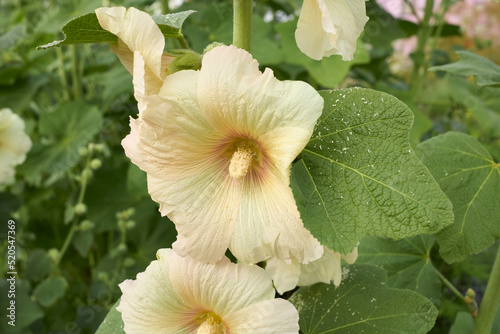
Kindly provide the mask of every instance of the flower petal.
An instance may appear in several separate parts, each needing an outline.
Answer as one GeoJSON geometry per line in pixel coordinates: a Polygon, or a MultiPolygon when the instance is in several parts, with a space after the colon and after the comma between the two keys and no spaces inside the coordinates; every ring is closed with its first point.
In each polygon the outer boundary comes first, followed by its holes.
{"type": "Polygon", "coordinates": [[[284,127],[296,127],[311,131],[320,115],[323,107],[323,99],[310,85],[299,81],[280,81],[275,78],[272,71],[268,69],[261,73],[256,62],[248,52],[233,46],[219,46],[204,55],[198,86],[198,95],[200,108],[213,128],[223,133],[232,132],[244,136],[248,135],[255,139],[277,128],[284,127]]]}
{"type": "Polygon", "coordinates": [[[161,96],[146,96],[142,101],[140,118],[130,120],[131,132],[122,142],[126,154],[134,163],[153,177],[167,181],[180,179],[199,174],[214,164],[218,157],[216,148],[218,136],[208,124],[199,110],[196,98],[196,85],[198,73],[194,71],[181,71],[168,76],[165,80],[165,84],[161,91],[161,96]]]}
{"type": "Polygon", "coordinates": [[[137,280],[126,280],[119,285],[123,293],[120,304],[117,309],[122,315],[125,326],[124,330],[128,334],[140,334],[175,333],[185,327],[190,320],[192,311],[177,295],[169,277],[171,270],[170,259],[173,252],[169,249],[163,249],[158,251],[158,260],[153,262],[147,267],[145,272],[137,274],[137,280]]]}
{"type": "Polygon", "coordinates": [[[301,271],[301,265],[296,259],[288,260],[289,261],[282,260],[275,258],[267,260],[265,269],[270,275],[273,281],[275,287],[278,293],[282,294],[287,291],[294,289],[298,284],[299,278],[301,271]]]}
{"type": "Polygon", "coordinates": [[[136,70],[134,65],[135,59],[133,55],[136,51],[140,53],[143,58],[145,76],[144,81],[146,85],[145,89],[147,94],[154,94],[158,92],[154,90],[161,87],[161,82],[166,74],[166,68],[162,65],[165,40],[163,35],[157,25],[149,15],[132,7],[128,9],[121,7],[113,7],[109,8],[99,8],[95,10],[97,17],[102,28],[116,35],[119,39],[118,44],[111,47],[111,49],[118,57],[127,70],[135,75],[136,70]]]}
{"type": "Polygon", "coordinates": [[[273,172],[268,172],[264,175],[248,175],[242,186],[242,194],[240,208],[235,224],[230,246],[231,251],[238,260],[248,263],[256,263],[274,257],[281,259],[290,259],[294,257],[301,263],[306,263],[321,257],[323,249],[319,243],[303,225],[291,190],[288,186],[288,180],[279,179],[273,172]]]}
{"type": "Polygon", "coordinates": [[[177,294],[191,309],[210,311],[223,318],[227,315],[250,305],[274,298],[275,293],[269,276],[261,267],[240,263],[236,264],[232,263],[226,258],[214,264],[201,263],[188,257],[182,257],[172,252],[171,261],[170,279],[177,294]]]}
{"type": "Polygon", "coordinates": [[[215,165],[198,175],[177,181],[167,181],[148,176],[148,188],[152,199],[159,203],[161,215],[167,215],[175,223],[178,233],[177,240],[173,245],[175,251],[183,256],[190,256],[200,261],[214,263],[221,259],[229,245],[240,200],[241,191],[240,184],[228,175],[227,164],[223,167],[215,165]]]}
{"type": "Polygon", "coordinates": [[[353,264],[356,260],[358,256],[358,249],[356,246],[353,251],[345,255],[343,255],[341,256],[344,261],[345,261],[349,264],[353,264]]]}
{"type": "Polygon", "coordinates": [[[342,55],[342,60],[352,60],[356,47],[356,42],[361,33],[368,18],[366,15],[365,0],[304,0],[299,18],[295,35],[297,44],[300,50],[308,56],[314,59],[319,60],[324,57],[336,54],[342,55]]]}
{"type": "Polygon", "coordinates": [[[340,285],[341,279],[341,254],[324,247],[324,251],[323,256],[319,259],[310,263],[302,265],[298,285],[303,286],[311,285],[320,282],[329,284],[332,280],[336,286],[340,285]]]}
{"type": "Polygon", "coordinates": [[[293,333],[297,334],[299,331],[299,327],[298,323],[299,317],[298,313],[294,306],[289,302],[283,299],[274,299],[265,301],[248,307],[233,313],[223,319],[227,326],[230,333],[247,334],[261,333],[272,334],[284,334],[293,333]]]}

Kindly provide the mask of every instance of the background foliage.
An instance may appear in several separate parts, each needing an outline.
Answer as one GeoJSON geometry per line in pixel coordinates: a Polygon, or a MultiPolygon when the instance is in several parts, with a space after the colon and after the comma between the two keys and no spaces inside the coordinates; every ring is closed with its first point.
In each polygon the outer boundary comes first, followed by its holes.
{"type": "MultiPolygon", "coordinates": [[[[143,270],[155,257],[156,249],[170,247],[176,236],[174,225],[166,218],[161,218],[147,192],[145,175],[124,156],[120,141],[129,132],[128,118],[137,114],[130,76],[105,44],[68,45],[36,51],[37,46],[64,39],[60,30],[71,18],[86,14],[103,5],[102,1],[49,0],[41,2],[12,0],[0,2],[0,108],[8,107],[25,119],[27,131],[34,144],[24,164],[18,167],[16,184],[0,192],[1,244],[2,254],[6,254],[7,219],[16,220],[17,280],[17,321],[15,329],[0,321],[0,331],[11,333],[94,333],[121,294],[117,284],[143,270]]],[[[408,131],[413,113],[414,118],[405,150],[415,151],[431,173],[422,165],[414,173],[426,178],[434,177],[453,205],[455,222],[434,236],[426,235],[396,241],[372,236],[364,237],[360,243],[358,264],[349,268],[376,295],[389,295],[397,301],[385,306],[396,310],[401,297],[412,300],[415,307],[430,308],[439,317],[433,329],[419,326],[434,333],[469,333],[471,304],[450,291],[450,283],[463,295],[472,287],[480,304],[498,246],[499,222],[500,101],[498,71],[491,61],[465,51],[466,46],[478,53],[492,46],[485,40],[467,46],[458,27],[444,24],[440,38],[424,60],[415,52],[412,65],[395,72],[393,41],[419,34],[427,27],[393,18],[373,1],[366,3],[370,18],[352,62],[342,62],[339,56],[332,56],[320,62],[309,59],[298,50],[293,37],[301,0],[263,0],[255,3],[253,28],[253,55],[263,67],[270,67],[278,78],[308,81],[317,90],[358,86],[390,93],[403,102],[378,92],[369,93],[373,100],[386,96],[386,103],[398,106],[389,110],[387,117],[406,119],[404,129],[388,128],[383,124],[365,131],[385,131],[386,135],[408,131]],[[413,71],[420,66],[424,71],[413,71]]],[[[195,10],[185,21],[182,31],[192,49],[201,53],[208,44],[216,41],[230,44],[232,40],[232,1],[188,1],[174,11],[195,10]]],[[[321,195],[329,191],[317,172],[308,185],[300,175],[311,166],[321,169],[326,161],[312,157],[320,148],[312,141],[293,168],[292,184],[302,216],[317,217],[316,201],[301,202],[299,192],[306,192],[311,184],[319,183],[321,195]]],[[[336,157],[356,175],[367,175],[377,181],[403,184],[408,180],[398,179],[396,170],[387,169],[391,152],[401,148],[380,142],[387,155],[374,158],[369,154],[372,147],[356,146],[377,167],[384,165],[385,175],[364,170],[344,154],[325,144],[324,149],[332,160],[336,157]]],[[[300,307],[301,301],[313,298],[319,293],[327,302],[335,301],[342,291],[319,285],[299,290],[291,299],[299,309],[302,319],[312,319],[310,324],[301,324],[304,333],[314,333],[321,330],[320,322],[311,326],[318,315],[300,307]]],[[[134,6],[152,14],[167,13],[166,1],[128,0],[114,1],[113,5],[134,6]]],[[[424,187],[418,190],[419,200],[443,208],[449,204],[433,201],[442,194],[437,187],[433,190],[424,187]]],[[[340,235],[328,234],[322,242],[342,250],[351,250],[356,242],[340,242],[340,235]]],[[[346,210],[332,213],[367,220],[362,211],[355,211],[357,198],[353,197],[346,210]]],[[[444,212],[437,226],[431,226],[427,232],[434,232],[454,218],[444,212]]],[[[331,140],[362,140],[368,134],[361,131],[347,139],[341,134],[331,140]]],[[[361,227],[365,233],[379,235],[377,224],[361,227]]],[[[345,190],[358,187],[364,178],[353,178],[345,190]]],[[[167,39],[167,49],[180,48],[177,39],[167,39]]],[[[340,120],[328,119],[325,125],[342,128],[340,120]]],[[[0,296],[6,296],[7,283],[0,281],[0,296]]],[[[427,316],[416,311],[415,326],[427,316]]],[[[392,218],[381,210],[377,220],[392,218]]],[[[1,268],[6,268],[6,257],[0,257],[1,268]]],[[[352,110],[338,107],[347,117],[352,110]]],[[[392,236],[402,238],[408,235],[402,231],[392,236]]],[[[500,329],[499,313],[493,328],[500,329]]],[[[341,289],[348,289],[352,283],[348,279],[341,289]]],[[[367,310],[361,308],[356,316],[362,317],[367,310]]],[[[338,98],[321,93],[333,102],[338,98]]],[[[334,186],[340,186],[340,180],[332,180],[334,186]]],[[[381,326],[395,326],[383,320],[381,326]]],[[[415,155],[408,159],[420,164],[415,155]]],[[[353,231],[356,239],[364,233],[353,231]]],[[[385,191],[374,184],[374,191],[385,191]]]]}

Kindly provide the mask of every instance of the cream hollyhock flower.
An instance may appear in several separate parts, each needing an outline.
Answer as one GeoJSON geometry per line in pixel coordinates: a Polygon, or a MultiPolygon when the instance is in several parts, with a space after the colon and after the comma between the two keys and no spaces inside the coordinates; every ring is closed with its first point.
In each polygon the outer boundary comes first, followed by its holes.
{"type": "Polygon", "coordinates": [[[124,329],[127,334],[189,333],[210,334],[298,333],[298,312],[291,303],[282,299],[274,299],[275,294],[270,277],[264,270],[257,266],[231,263],[226,257],[216,264],[204,264],[187,257],[181,257],[170,249],[160,249],[157,254],[158,260],[152,262],[143,273],[139,273],[136,280],[127,280],[119,285],[123,293],[117,310],[122,313],[124,329]]]}
{"type": "MultiPolygon", "coordinates": [[[[115,45],[111,44],[111,51],[115,53],[128,71],[133,74],[134,88],[136,99],[140,102],[143,96],[158,93],[167,74],[167,66],[174,58],[163,53],[165,45],[165,38],[157,25],[148,14],[132,7],[128,9],[124,7],[103,7],[95,10],[96,15],[102,28],[110,32],[118,37],[118,43],[115,45]]],[[[141,104],[139,104],[139,111],[143,108],[141,104]]]]}
{"type": "Polygon", "coordinates": [[[302,52],[313,59],[319,60],[324,57],[332,55],[341,55],[343,60],[352,60],[356,49],[356,42],[369,18],[366,15],[365,0],[304,0],[300,14],[295,34],[297,45],[302,52]]]}
{"type": "Polygon", "coordinates": [[[0,110],[0,186],[14,183],[15,170],[15,166],[23,163],[26,157],[26,153],[30,150],[32,143],[29,137],[24,130],[24,122],[18,115],[13,113],[11,109],[5,108],[0,110]]]}
{"type": "Polygon", "coordinates": [[[261,73],[256,62],[249,53],[233,46],[219,46],[205,54],[200,71],[186,70],[167,76],[158,96],[146,96],[143,102],[147,107],[138,119],[131,119],[131,133],[122,142],[126,155],[148,175],[148,190],[153,199],[160,204],[160,212],[170,218],[176,225],[178,237],[173,246],[178,254],[191,256],[199,261],[215,263],[222,258],[227,248],[242,262],[255,263],[274,257],[285,259],[295,257],[300,263],[313,261],[322,255],[322,247],[303,225],[289,185],[290,164],[307,144],[323,106],[323,100],[313,88],[304,82],[278,81],[269,68],[261,73]]]}
{"type": "Polygon", "coordinates": [[[322,258],[307,264],[301,264],[295,259],[287,261],[274,258],[267,261],[266,270],[270,275],[273,280],[275,288],[280,294],[293,289],[297,286],[306,286],[321,282],[328,284],[332,282],[337,286],[341,284],[342,274],[341,259],[350,264],[354,263],[358,255],[357,247],[350,253],[346,255],[341,254],[324,247],[324,252],[322,258]]]}

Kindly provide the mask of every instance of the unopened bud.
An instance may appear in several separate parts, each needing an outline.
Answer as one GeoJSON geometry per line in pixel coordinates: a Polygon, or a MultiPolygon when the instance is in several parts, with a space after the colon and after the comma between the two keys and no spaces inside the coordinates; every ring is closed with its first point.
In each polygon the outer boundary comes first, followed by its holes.
{"type": "Polygon", "coordinates": [[[56,261],[58,258],[60,253],[58,249],[54,248],[50,248],[52,249],[48,250],[47,254],[50,259],[52,259],[52,261],[56,261]]]}
{"type": "Polygon", "coordinates": [[[465,302],[469,304],[470,303],[472,303],[475,299],[476,295],[475,291],[470,288],[469,288],[466,293],[465,296],[465,302]]]}
{"type": "Polygon", "coordinates": [[[79,203],[75,205],[74,210],[75,214],[80,215],[86,213],[87,209],[86,205],[83,203],[79,203]]]}
{"type": "Polygon", "coordinates": [[[79,147],[78,150],[78,154],[82,156],[86,156],[88,153],[88,149],[85,147],[79,147]]]}
{"type": "Polygon", "coordinates": [[[130,267],[134,265],[135,265],[136,261],[132,258],[130,257],[126,257],[123,263],[123,265],[126,267],[130,267]]]}
{"type": "Polygon", "coordinates": [[[80,225],[79,227],[80,231],[85,231],[93,229],[95,226],[95,225],[92,221],[88,220],[84,220],[80,225]]]}
{"type": "Polygon", "coordinates": [[[100,159],[94,159],[90,161],[90,167],[94,170],[99,169],[102,165],[102,163],[100,159]]]}

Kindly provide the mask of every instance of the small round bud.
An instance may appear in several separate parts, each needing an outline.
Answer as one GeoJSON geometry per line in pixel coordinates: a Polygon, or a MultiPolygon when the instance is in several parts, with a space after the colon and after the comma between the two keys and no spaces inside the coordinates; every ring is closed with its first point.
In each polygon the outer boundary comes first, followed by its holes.
{"type": "Polygon", "coordinates": [[[90,161],[90,167],[94,170],[99,169],[102,165],[102,163],[100,159],[94,159],[90,161]]]}
{"type": "Polygon", "coordinates": [[[48,257],[52,259],[52,261],[56,261],[58,258],[60,253],[59,250],[55,248],[51,248],[47,253],[48,257]]]}
{"type": "Polygon", "coordinates": [[[83,203],[79,203],[74,206],[74,210],[75,214],[80,215],[86,213],[87,209],[86,205],[83,203]]]}
{"type": "Polygon", "coordinates": [[[88,149],[85,147],[79,147],[78,150],[78,154],[82,156],[86,156],[88,153],[88,149]]]}
{"type": "Polygon", "coordinates": [[[475,291],[470,288],[466,291],[465,298],[464,298],[466,303],[472,303],[475,299],[476,295],[475,291]]]}
{"type": "Polygon", "coordinates": [[[92,170],[88,169],[84,169],[81,174],[82,180],[84,179],[85,180],[89,180],[93,175],[92,170]]]}
{"type": "Polygon", "coordinates": [[[98,272],[97,275],[97,280],[103,281],[106,282],[109,280],[109,275],[105,272],[98,272]]]}
{"type": "Polygon", "coordinates": [[[94,150],[97,152],[103,152],[105,147],[105,145],[101,143],[97,144],[94,145],[94,150]]]}
{"type": "Polygon", "coordinates": [[[95,226],[95,225],[92,221],[88,220],[84,220],[80,225],[79,227],[80,231],[85,231],[93,229],[95,226]]]}
{"type": "Polygon", "coordinates": [[[125,228],[127,229],[131,229],[135,227],[136,226],[136,222],[132,220],[129,220],[125,222],[125,228]]]}
{"type": "Polygon", "coordinates": [[[126,211],[126,213],[128,216],[129,217],[133,216],[135,213],[135,208],[131,207],[130,209],[129,207],[126,211]]]}
{"type": "Polygon", "coordinates": [[[116,251],[119,253],[123,253],[127,251],[127,247],[126,244],[122,243],[121,243],[117,246],[116,251]]]}
{"type": "Polygon", "coordinates": [[[123,265],[126,267],[130,267],[134,265],[135,265],[136,261],[132,258],[130,257],[126,257],[123,263],[123,265]]]}

